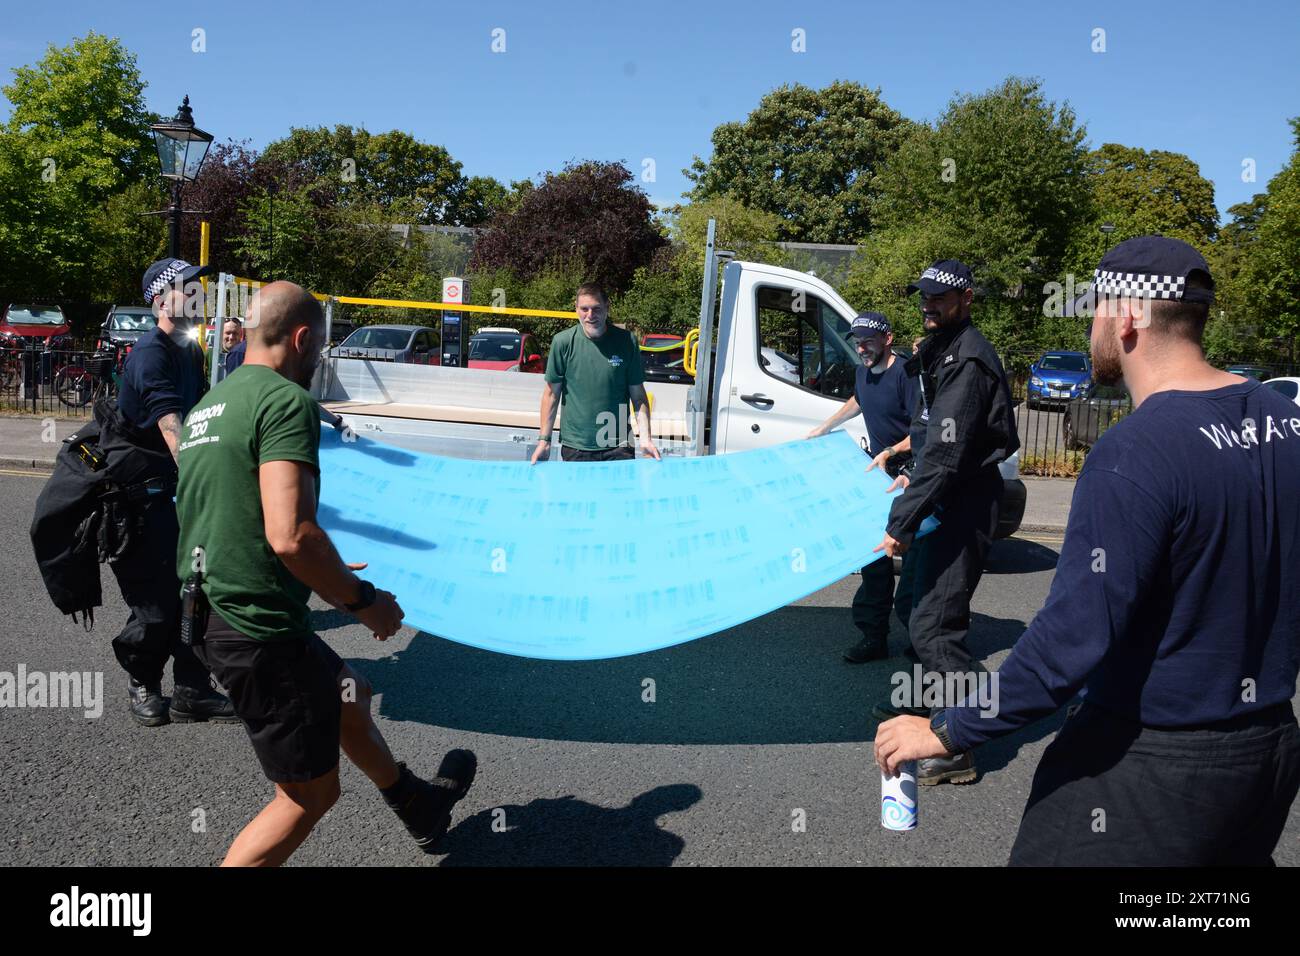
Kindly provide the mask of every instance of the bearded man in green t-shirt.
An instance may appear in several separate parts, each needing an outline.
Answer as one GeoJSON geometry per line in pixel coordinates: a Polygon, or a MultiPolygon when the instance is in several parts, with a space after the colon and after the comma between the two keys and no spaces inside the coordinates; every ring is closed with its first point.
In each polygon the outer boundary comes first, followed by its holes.
{"type": "Polygon", "coordinates": [[[370,715],[371,686],[312,630],[308,598],[313,591],[335,607],[352,613],[381,641],[400,630],[403,613],[394,596],[357,577],[364,564],[345,564],[315,517],[319,493],[319,408],[307,391],[326,342],[324,319],[317,301],[293,283],[275,282],[259,290],[249,305],[245,361],[196,405],[185,420],[179,444],[177,506],[180,528],[177,570],[182,581],[199,580],[208,611],[206,626],[195,627],[194,652],[228,692],[267,777],[275,784],[275,798],[238,834],[222,865],[277,865],[285,861],[339,797],[339,747],[373,781],[423,850],[430,853],[449,826],[452,807],[467,792],[477,768],[473,753],[460,749],[446,754],[434,782],[422,780],[394,758],[370,715]]]}
{"type": "Polygon", "coordinates": [[[580,286],[574,299],[578,323],[552,338],[540,408],[540,439],[531,458],[532,463],[550,458],[556,411],[561,408],[561,459],[567,461],[604,461],[633,459],[636,454],[629,428],[629,400],[635,409],[641,455],[659,460],[661,456],[652,439],[648,397],[644,387],[644,370],[639,348],[629,331],[608,324],[608,298],[601,287],[591,283],[580,286]]]}

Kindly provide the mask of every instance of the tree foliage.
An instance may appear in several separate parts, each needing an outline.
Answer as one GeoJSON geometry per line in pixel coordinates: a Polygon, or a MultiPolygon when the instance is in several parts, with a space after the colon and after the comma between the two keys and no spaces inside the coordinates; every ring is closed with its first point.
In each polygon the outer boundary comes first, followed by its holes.
{"type": "Polygon", "coordinates": [[[799,84],[783,86],[766,95],[745,121],[721,124],[712,135],[713,152],[707,163],[697,156],[685,174],[696,184],[689,195],[693,202],[728,194],[748,207],[780,216],[779,240],[833,243],[857,243],[872,230],[872,205],[876,195],[875,175],[902,142],[912,124],[884,103],[879,92],[848,81],[837,81],[818,91],[799,84]]]}
{"type": "Polygon", "coordinates": [[[12,108],[8,122],[0,130],[0,286],[8,297],[54,301],[100,296],[122,286],[104,270],[105,259],[144,266],[159,244],[147,237],[160,231],[156,220],[146,229],[124,212],[124,201],[154,205],[162,199],[148,126],[154,119],[143,104],[144,85],[133,57],[118,41],[92,32],[64,47],[51,46],[36,66],[15,68],[12,82],[2,89],[12,108]]]}
{"type": "Polygon", "coordinates": [[[665,240],[652,220],[653,209],[643,190],[633,184],[633,176],[624,164],[593,161],[568,165],[560,173],[547,173],[539,185],[525,191],[513,207],[498,214],[476,243],[469,267],[475,271],[509,268],[525,280],[532,279],[557,262],[582,262],[587,278],[602,283],[610,293],[626,290],[636,269],[646,264],[665,240]]]}
{"type": "Polygon", "coordinates": [[[1000,346],[1068,333],[1069,328],[1042,328],[1039,291],[1063,271],[1073,229],[1087,211],[1087,192],[1081,188],[1086,134],[1067,103],[1058,107],[1043,96],[1039,82],[1012,77],[988,93],[957,96],[933,125],[917,126],[877,176],[878,197],[872,208],[877,230],[865,242],[847,284],[858,305],[914,320],[915,305],[904,301],[904,287],[935,259],[956,257],[973,267],[980,299],[981,328],[1000,346]]]}
{"type": "Polygon", "coordinates": [[[1134,236],[1159,234],[1184,240],[1208,255],[1217,235],[1219,216],[1214,200],[1214,185],[1202,176],[1196,163],[1183,154],[1157,150],[1151,151],[1114,144],[1106,144],[1088,154],[1083,167],[1091,208],[1075,229],[1074,247],[1070,256],[1074,272],[1088,276],[1109,246],[1134,236]],[[1115,227],[1109,234],[1101,231],[1104,223],[1115,227]]]}

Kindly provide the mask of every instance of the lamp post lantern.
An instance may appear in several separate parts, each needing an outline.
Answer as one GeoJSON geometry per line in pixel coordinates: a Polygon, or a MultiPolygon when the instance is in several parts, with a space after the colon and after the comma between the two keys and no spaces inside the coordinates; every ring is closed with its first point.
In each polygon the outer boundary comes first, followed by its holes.
{"type": "Polygon", "coordinates": [[[174,258],[179,256],[181,214],[181,192],[185,183],[193,182],[198,175],[214,136],[195,126],[187,94],[174,118],[151,125],[160,162],[162,177],[173,180],[171,205],[166,212],[169,218],[169,255],[174,258]]]}

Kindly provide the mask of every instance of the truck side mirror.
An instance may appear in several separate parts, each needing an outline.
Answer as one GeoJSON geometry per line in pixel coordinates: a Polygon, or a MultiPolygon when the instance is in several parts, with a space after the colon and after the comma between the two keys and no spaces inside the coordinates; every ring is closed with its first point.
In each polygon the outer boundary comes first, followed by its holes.
{"type": "Polygon", "coordinates": [[[539,363],[542,359],[540,355],[536,354],[528,355],[526,362],[530,364],[535,363],[539,363]]]}

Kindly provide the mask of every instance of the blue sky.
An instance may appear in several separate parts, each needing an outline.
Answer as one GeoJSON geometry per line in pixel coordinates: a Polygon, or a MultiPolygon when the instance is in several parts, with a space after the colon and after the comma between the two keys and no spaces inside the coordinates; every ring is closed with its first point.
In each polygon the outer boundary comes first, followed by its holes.
{"type": "Polygon", "coordinates": [[[655,160],[656,181],[641,184],[656,202],[676,202],[689,183],[681,173],[696,153],[707,157],[714,126],[745,117],[765,93],[786,82],[820,86],[841,78],[880,88],[887,103],[914,120],[933,119],[955,93],[985,91],[1010,74],[1041,77],[1050,98],[1071,103],[1094,145],[1109,142],[1187,153],[1214,184],[1220,211],[1252,196],[1284,165],[1292,148],[1288,117],[1300,114],[1300,4],[1291,1],[998,3],[750,2],[744,4],[520,2],[449,4],[408,0],[291,2],[79,2],[9,3],[0,30],[0,75],[7,84],[12,67],[37,62],[49,43],[62,45],[92,29],[120,38],[138,57],[150,107],[169,116],[187,92],[201,128],[260,147],[294,127],[350,123],[376,132],[398,128],[447,147],[468,174],[490,175],[506,182],[560,167],[570,159],[624,160],[639,174],[645,157],[655,160]],[[1257,182],[1242,182],[1242,161],[1255,159],[1257,182]],[[805,30],[806,53],[792,52],[792,30],[805,30]],[[1105,29],[1106,53],[1091,52],[1095,28],[1105,29]],[[192,51],[194,28],[206,32],[206,53],[192,51]],[[493,30],[504,29],[505,53],[492,53],[493,30]]]}

